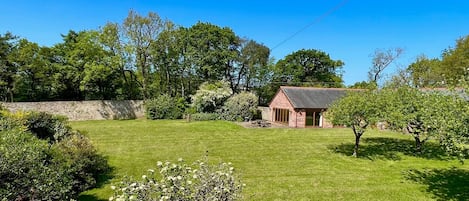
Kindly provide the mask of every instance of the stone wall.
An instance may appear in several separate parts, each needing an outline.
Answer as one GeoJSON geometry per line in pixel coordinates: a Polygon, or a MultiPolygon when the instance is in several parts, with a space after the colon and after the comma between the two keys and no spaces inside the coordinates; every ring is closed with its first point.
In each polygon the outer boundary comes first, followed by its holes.
{"type": "Polygon", "coordinates": [[[105,100],[103,101],[64,101],[42,102],[17,102],[9,103],[3,102],[1,103],[4,107],[13,112],[21,110],[24,111],[30,111],[32,110],[37,111],[48,112],[48,113],[66,116],[72,121],[85,120],[96,120],[119,119],[131,119],[144,117],[144,112],[143,101],[139,100],[124,100],[120,101],[114,100],[105,100]]]}

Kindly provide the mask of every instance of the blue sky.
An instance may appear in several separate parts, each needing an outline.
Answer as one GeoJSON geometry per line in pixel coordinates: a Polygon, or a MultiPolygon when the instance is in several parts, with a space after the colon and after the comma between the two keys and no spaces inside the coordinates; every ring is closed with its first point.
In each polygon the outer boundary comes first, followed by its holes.
{"type": "Polygon", "coordinates": [[[288,1],[222,0],[209,0],[205,1],[183,0],[84,0],[77,1],[50,0],[17,0],[1,2],[3,8],[0,14],[0,33],[3,34],[7,31],[34,42],[48,46],[61,42],[61,35],[71,30],[83,30],[96,29],[108,22],[122,22],[131,8],[144,15],[151,11],[180,25],[188,27],[199,21],[212,23],[224,27],[230,27],[237,35],[255,40],[273,49],[271,55],[277,59],[281,59],[288,54],[301,49],[316,49],[328,52],[333,59],[339,59],[345,62],[343,78],[347,85],[367,79],[367,72],[371,64],[371,54],[377,49],[400,47],[405,49],[404,55],[385,72],[390,75],[397,67],[405,67],[422,54],[432,57],[439,57],[443,50],[454,45],[456,39],[469,35],[469,1],[465,0],[390,0],[386,1],[374,0],[316,0],[304,1],[292,0],[288,1]],[[323,15],[339,4],[342,5],[331,14],[323,15]],[[308,27],[291,38],[293,34],[306,27],[308,27]]]}

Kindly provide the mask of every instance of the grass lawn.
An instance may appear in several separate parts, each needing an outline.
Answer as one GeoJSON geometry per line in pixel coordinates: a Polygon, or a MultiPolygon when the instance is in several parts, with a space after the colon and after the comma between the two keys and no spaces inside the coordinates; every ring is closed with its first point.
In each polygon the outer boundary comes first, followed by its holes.
{"type": "Polygon", "coordinates": [[[72,122],[73,128],[86,132],[101,153],[108,157],[115,177],[99,188],[84,193],[79,200],[107,200],[110,195],[110,183],[115,182],[125,174],[138,178],[148,169],[156,167],[156,161],[174,161],[181,157],[189,163],[200,159],[207,153],[211,162],[232,162],[246,185],[243,192],[247,200],[400,200],[469,200],[469,164],[463,165],[456,160],[444,156],[439,148],[434,144],[427,144],[425,153],[418,157],[412,155],[413,141],[410,136],[388,132],[370,131],[363,135],[359,158],[351,158],[354,139],[351,129],[325,129],[245,128],[233,123],[220,121],[202,122],[134,120],[120,121],[94,121],[72,122]]]}

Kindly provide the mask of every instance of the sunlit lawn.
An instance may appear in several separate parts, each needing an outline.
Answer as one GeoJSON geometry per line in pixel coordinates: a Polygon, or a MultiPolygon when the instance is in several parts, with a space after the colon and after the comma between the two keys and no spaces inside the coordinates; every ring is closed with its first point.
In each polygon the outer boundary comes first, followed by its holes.
{"type": "Polygon", "coordinates": [[[428,144],[425,154],[417,157],[412,154],[413,142],[410,136],[388,132],[370,131],[363,136],[359,159],[351,157],[354,139],[351,129],[325,129],[245,128],[233,123],[220,121],[202,122],[131,120],[127,121],[94,121],[72,122],[73,128],[86,132],[101,153],[107,156],[113,169],[114,178],[99,188],[87,192],[82,195],[81,200],[106,200],[111,196],[110,185],[126,174],[138,178],[150,168],[155,168],[157,161],[175,161],[180,157],[191,163],[207,154],[211,162],[232,162],[246,186],[243,192],[246,200],[469,200],[469,165],[463,165],[458,161],[444,156],[435,144],[428,144]]]}

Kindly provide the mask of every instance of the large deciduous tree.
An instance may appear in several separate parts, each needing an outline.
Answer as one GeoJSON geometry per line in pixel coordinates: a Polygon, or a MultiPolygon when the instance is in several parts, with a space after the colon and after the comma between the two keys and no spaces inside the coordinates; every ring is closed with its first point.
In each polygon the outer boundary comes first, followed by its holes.
{"type": "Polygon", "coordinates": [[[12,60],[11,54],[16,48],[16,39],[18,38],[9,32],[8,32],[3,35],[0,35],[0,98],[7,101],[13,101],[13,92],[15,81],[15,77],[17,70],[17,68],[12,60]]]}
{"type": "MultiPolygon", "coordinates": [[[[233,80],[233,76],[234,66],[239,54],[238,48],[240,45],[240,40],[230,28],[226,27],[222,28],[209,23],[198,22],[198,23],[189,28],[187,37],[189,40],[188,48],[186,53],[191,59],[191,63],[195,68],[195,72],[204,80],[220,80],[224,79],[229,81],[233,80]]],[[[233,83],[230,81],[231,88],[233,88],[233,83]]]]}
{"type": "Polygon", "coordinates": [[[126,41],[126,49],[132,54],[131,58],[134,60],[139,76],[143,99],[146,100],[149,94],[148,90],[150,75],[152,71],[150,47],[157,40],[161,33],[165,30],[168,23],[171,22],[161,19],[158,14],[151,12],[146,16],[142,16],[132,10],[131,10],[124,22],[122,28],[127,40],[126,41]]]}
{"type": "Polygon", "coordinates": [[[349,92],[349,94],[335,102],[332,105],[328,110],[327,115],[331,118],[333,125],[344,125],[352,128],[355,136],[355,144],[353,152],[353,156],[358,157],[358,152],[360,140],[363,134],[364,134],[368,127],[376,123],[379,118],[379,110],[377,102],[377,97],[375,92],[366,90],[368,91],[353,91],[349,92]]]}
{"type": "Polygon", "coordinates": [[[404,51],[402,48],[390,48],[383,50],[379,49],[375,50],[374,54],[372,56],[372,65],[369,70],[368,75],[369,81],[370,81],[377,84],[378,82],[382,77],[383,71],[401,55],[404,51]]]}
{"type": "Polygon", "coordinates": [[[284,84],[295,85],[308,85],[330,87],[335,87],[342,86],[342,76],[340,71],[344,63],[339,60],[334,60],[326,53],[322,51],[311,49],[302,49],[288,55],[283,59],[276,63],[274,73],[274,81],[284,84]]]}
{"type": "Polygon", "coordinates": [[[20,39],[16,51],[12,52],[13,57],[12,59],[18,68],[17,86],[15,90],[17,95],[15,99],[22,101],[35,101],[46,100],[53,95],[53,91],[52,86],[54,71],[48,58],[49,56],[49,49],[45,47],[41,47],[36,43],[31,42],[25,39],[20,39]]]}
{"type": "Polygon", "coordinates": [[[413,87],[435,87],[444,86],[444,78],[441,71],[442,70],[440,66],[441,62],[439,59],[435,58],[431,59],[426,57],[425,55],[420,55],[414,62],[408,66],[406,70],[409,72],[413,87]]]}
{"type": "Polygon", "coordinates": [[[448,84],[453,85],[459,85],[461,80],[469,75],[469,36],[461,38],[456,41],[456,45],[454,48],[450,48],[444,51],[442,55],[441,67],[440,76],[442,76],[448,84]]]}

